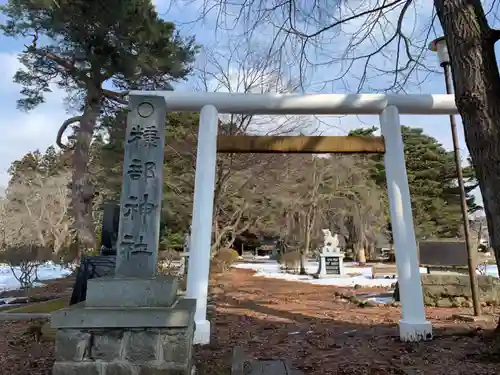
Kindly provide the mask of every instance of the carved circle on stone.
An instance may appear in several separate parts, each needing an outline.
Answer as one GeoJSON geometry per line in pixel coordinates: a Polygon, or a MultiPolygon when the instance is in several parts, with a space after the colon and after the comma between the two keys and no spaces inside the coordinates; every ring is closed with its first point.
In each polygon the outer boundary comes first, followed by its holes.
{"type": "Polygon", "coordinates": [[[150,117],[154,112],[154,108],[152,104],[147,102],[143,102],[139,104],[137,110],[140,117],[146,118],[150,117]]]}

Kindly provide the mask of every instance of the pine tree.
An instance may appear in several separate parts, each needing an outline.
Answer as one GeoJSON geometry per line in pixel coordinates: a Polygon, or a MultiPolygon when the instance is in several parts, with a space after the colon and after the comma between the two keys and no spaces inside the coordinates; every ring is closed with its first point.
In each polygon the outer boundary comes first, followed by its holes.
{"type": "Polygon", "coordinates": [[[124,104],[123,94],[103,87],[112,85],[116,90],[146,89],[171,89],[170,82],[185,78],[189,73],[196,49],[193,39],[182,39],[176,31],[174,24],[160,19],[150,0],[56,0],[10,0],[0,10],[7,20],[1,27],[5,35],[13,37],[31,37],[31,43],[26,45],[19,58],[24,67],[15,74],[14,81],[22,85],[23,98],[18,102],[19,108],[28,111],[44,102],[44,94],[54,87],[63,88],[68,94],[70,101],[78,106],[83,114],[65,123],[58,136],[72,123],[80,122],[74,138],[73,157],[72,202],[79,239],[87,247],[95,247],[95,233],[92,222],[92,201],[94,194],[89,168],[89,150],[99,115],[112,112],[124,104]]]}
{"type": "MultiPolygon", "coordinates": [[[[437,140],[425,134],[422,129],[402,126],[402,132],[405,149],[405,159],[413,211],[413,215],[417,238],[427,238],[434,237],[453,238],[462,236],[462,219],[459,193],[456,181],[456,171],[453,152],[445,150],[437,140]]],[[[383,155],[373,155],[367,164],[372,177],[379,186],[386,188],[385,171],[383,160],[383,155]]],[[[464,176],[469,182],[466,189],[469,207],[472,211],[481,208],[474,203],[474,196],[469,193],[477,185],[473,183],[474,177],[472,167],[465,167],[464,176]]],[[[373,127],[353,130],[349,135],[371,135],[378,129],[373,127]]]]}

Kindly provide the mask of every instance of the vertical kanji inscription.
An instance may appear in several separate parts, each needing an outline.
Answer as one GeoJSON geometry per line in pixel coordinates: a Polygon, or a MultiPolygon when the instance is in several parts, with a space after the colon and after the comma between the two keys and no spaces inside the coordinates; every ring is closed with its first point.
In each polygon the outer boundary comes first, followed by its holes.
{"type": "Polygon", "coordinates": [[[166,115],[166,104],[163,98],[154,96],[148,97],[130,96],[130,109],[127,120],[126,139],[124,145],[125,149],[120,214],[120,224],[116,276],[141,277],[151,277],[155,275],[159,240],[161,203],[163,196],[163,163],[166,115]]]}

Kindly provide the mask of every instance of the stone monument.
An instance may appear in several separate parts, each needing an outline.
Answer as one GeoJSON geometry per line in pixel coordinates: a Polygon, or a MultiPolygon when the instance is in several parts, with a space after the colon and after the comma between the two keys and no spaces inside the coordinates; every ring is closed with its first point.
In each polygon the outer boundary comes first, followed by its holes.
{"type": "Polygon", "coordinates": [[[156,269],[160,224],[160,210],[162,195],[166,105],[164,98],[152,96],[131,96],[126,135],[116,266],[115,276],[89,280],[86,301],[52,313],[52,327],[57,329],[55,349],[56,360],[52,375],[187,375],[192,373],[192,349],[196,300],[179,298],[177,291],[177,279],[173,277],[156,277],[156,269]]]}
{"type": "Polygon", "coordinates": [[[117,243],[119,227],[120,205],[114,202],[107,202],[104,204],[103,215],[103,219],[101,231],[101,247],[100,254],[105,255],[116,256],[117,252],[117,243]]]}
{"type": "Polygon", "coordinates": [[[339,245],[338,234],[333,235],[329,229],[323,229],[324,240],[324,244],[319,255],[319,267],[317,275],[321,278],[326,277],[344,276],[344,267],[343,263],[344,255],[340,250],[339,245]]]}

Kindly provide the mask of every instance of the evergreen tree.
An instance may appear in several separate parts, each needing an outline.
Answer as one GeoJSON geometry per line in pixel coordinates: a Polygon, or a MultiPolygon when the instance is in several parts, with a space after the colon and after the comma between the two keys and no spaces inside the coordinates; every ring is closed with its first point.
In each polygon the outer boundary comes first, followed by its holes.
{"type": "MultiPolygon", "coordinates": [[[[460,237],[462,233],[462,219],[459,193],[456,181],[456,170],[453,152],[445,150],[437,140],[423,133],[422,129],[402,126],[402,132],[405,149],[405,158],[412,205],[414,222],[417,238],[439,237],[448,238],[460,237]]],[[[385,171],[383,160],[383,155],[370,156],[367,165],[373,178],[379,186],[386,188],[385,171]]],[[[378,129],[374,127],[352,130],[349,135],[371,135],[378,129]]],[[[464,175],[469,181],[473,181],[473,171],[470,166],[463,169],[464,175]]],[[[475,210],[479,208],[474,202],[474,196],[468,194],[469,209],[475,210]]],[[[474,188],[476,184],[470,183],[465,190],[469,193],[474,188]]]]}
{"type": "Polygon", "coordinates": [[[38,150],[25,154],[20,160],[13,161],[8,171],[11,177],[9,183],[11,185],[20,181],[20,180],[24,181],[29,180],[30,174],[40,174],[44,176],[54,176],[59,174],[66,168],[70,167],[69,159],[67,153],[63,151],[60,152],[56,151],[54,147],[50,146],[43,154],[38,150]]]}
{"type": "Polygon", "coordinates": [[[98,117],[104,113],[109,113],[124,103],[122,94],[105,88],[111,85],[118,90],[144,89],[170,89],[170,82],[187,77],[196,51],[193,40],[180,38],[173,24],[160,19],[151,0],[57,0],[11,0],[0,8],[7,21],[1,27],[6,36],[17,37],[32,36],[31,43],[26,45],[19,59],[25,67],[15,74],[14,81],[22,85],[23,98],[18,102],[19,109],[30,110],[44,102],[44,93],[49,92],[54,85],[66,90],[72,102],[78,105],[82,115],[65,123],[58,135],[59,140],[64,128],[79,121],[79,127],[74,139],[73,159],[72,201],[76,226],[80,241],[88,247],[95,247],[95,234],[92,222],[92,201],[94,194],[89,168],[89,153],[98,117]]]}

